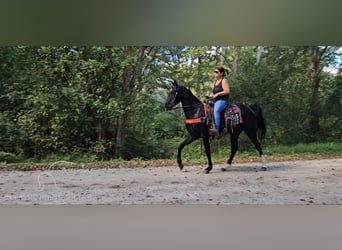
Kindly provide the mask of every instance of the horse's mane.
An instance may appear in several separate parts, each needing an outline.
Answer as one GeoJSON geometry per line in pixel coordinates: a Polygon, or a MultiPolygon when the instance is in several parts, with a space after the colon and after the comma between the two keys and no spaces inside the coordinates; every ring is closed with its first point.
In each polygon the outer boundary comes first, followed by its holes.
{"type": "Polygon", "coordinates": [[[183,91],[181,92],[185,95],[183,96],[189,100],[193,101],[194,103],[198,102],[199,103],[201,102],[187,87],[180,85],[179,84],[179,88],[183,91]]]}

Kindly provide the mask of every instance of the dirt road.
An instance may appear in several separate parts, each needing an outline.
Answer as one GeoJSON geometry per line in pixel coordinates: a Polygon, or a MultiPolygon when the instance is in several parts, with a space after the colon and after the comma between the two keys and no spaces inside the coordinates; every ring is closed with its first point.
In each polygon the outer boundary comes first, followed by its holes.
{"type": "Polygon", "coordinates": [[[162,167],[128,168],[80,170],[11,171],[0,171],[0,204],[342,204],[342,158],[329,159],[302,161],[268,162],[268,171],[261,171],[260,163],[251,163],[235,164],[226,172],[221,172],[220,168],[226,165],[214,165],[213,171],[209,174],[203,174],[204,166],[185,166],[184,171],[180,171],[176,166],[162,167]]]}

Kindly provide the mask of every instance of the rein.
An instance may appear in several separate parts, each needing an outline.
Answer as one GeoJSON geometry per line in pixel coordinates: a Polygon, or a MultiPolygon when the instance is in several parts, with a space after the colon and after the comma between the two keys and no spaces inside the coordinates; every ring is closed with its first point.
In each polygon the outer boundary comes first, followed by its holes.
{"type": "Polygon", "coordinates": [[[173,109],[177,109],[184,108],[193,107],[199,105],[203,105],[203,103],[196,103],[198,104],[189,105],[174,107],[173,108],[173,109]]]}

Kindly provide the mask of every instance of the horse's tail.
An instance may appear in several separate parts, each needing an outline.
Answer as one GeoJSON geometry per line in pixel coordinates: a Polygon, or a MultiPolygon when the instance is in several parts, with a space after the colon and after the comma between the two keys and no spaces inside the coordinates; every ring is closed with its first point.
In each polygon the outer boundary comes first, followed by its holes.
{"type": "Polygon", "coordinates": [[[256,116],[257,120],[257,123],[258,129],[260,132],[260,138],[261,140],[265,138],[266,130],[266,125],[262,110],[260,106],[256,104],[251,104],[250,107],[254,112],[256,116]]]}

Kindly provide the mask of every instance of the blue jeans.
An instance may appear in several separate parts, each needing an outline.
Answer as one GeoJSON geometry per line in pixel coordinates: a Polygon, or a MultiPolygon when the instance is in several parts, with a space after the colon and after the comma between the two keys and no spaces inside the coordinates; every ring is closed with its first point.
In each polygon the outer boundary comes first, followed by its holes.
{"type": "Polygon", "coordinates": [[[221,120],[221,115],[220,115],[223,110],[227,107],[228,103],[226,100],[216,100],[214,104],[214,111],[215,129],[217,133],[219,133],[219,129],[221,120]]]}

